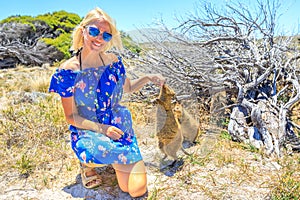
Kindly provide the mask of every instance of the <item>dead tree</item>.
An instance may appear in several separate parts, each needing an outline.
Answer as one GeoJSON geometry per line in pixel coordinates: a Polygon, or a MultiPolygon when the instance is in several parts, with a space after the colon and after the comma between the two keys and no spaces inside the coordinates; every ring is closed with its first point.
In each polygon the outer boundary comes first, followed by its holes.
{"type": "Polygon", "coordinates": [[[300,144],[297,132],[299,125],[291,120],[290,111],[298,102],[300,97],[299,72],[299,53],[296,46],[292,43],[293,37],[278,34],[277,30],[278,10],[280,6],[278,1],[257,1],[256,5],[246,6],[240,3],[236,4],[230,3],[218,10],[210,4],[202,5],[196,8],[196,11],[179,20],[180,24],[177,28],[171,30],[165,27],[162,34],[157,38],[146,36],[152,45],[148,46],[145,59],[139,60],[138,64],[141,69],[160,72],[167,77],[170,85],[175,89],[177,94],[182,94],[185,98],[195,94],[202,104],[211,97],[209,92],[213,88],[221,86],[226,92],[228,101],[226,106],[230,109],[228,131],[234,140],[247,143],[264,150],[267,155],[281,155],[284,147],[296,151],[300,151],[300,144]]]}
{"type": "Polygon", "coordinates": [[[5,68],[9,68],[14,67],[18,64],[27,65],[33,65],[40,66],[45,63],[51,63],[62,60],[65,55],[53,46],[45,44],[41,39],[46,37],[53,38],[57,37],[59,33],[56,33],[45,23],[41,21],[37,21],[32,24],[36,27],[34,29],[30,24],[25,24],[12,22],[0,24],[0,69],[5,68]]]}

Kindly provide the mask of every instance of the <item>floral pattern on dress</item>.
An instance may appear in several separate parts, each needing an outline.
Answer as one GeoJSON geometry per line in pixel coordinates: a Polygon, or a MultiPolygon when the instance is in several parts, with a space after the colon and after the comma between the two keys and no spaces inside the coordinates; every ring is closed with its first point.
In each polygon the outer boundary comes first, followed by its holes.
{"type": "Polygon", "coordinates": [[[76,71],[61,69],[57,69],[52,76],[50,84],[49,91],[58,93],[63,97],[69,97],[74,96],[76,106],[79,114],[83,117],[92,121],[115,126],[122,130],[125,134],[118,140],[113,140],[109,138],[102,133],[98,133],[93,131],[80,129],[70,125],[71,137],[71,146],[80,161],[84,163],[111,164],[113,163],[124,164],[134,163],[142,159],[140,152],[132,126],[132,119],[130,111],[124,106],[120,105],[123,93],[123,85],[126,78],[126,74],[124,66],[120,57],[118,61],[106,66],[85,69],[80,71],[76,71]]]}

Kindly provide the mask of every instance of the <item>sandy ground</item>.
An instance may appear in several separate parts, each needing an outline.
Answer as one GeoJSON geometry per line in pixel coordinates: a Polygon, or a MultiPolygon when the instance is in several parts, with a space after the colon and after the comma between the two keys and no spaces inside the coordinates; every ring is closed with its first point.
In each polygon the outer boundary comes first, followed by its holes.
{"type": "MultiPolygon", "coordinates": [[[[155,127],[152,119],[149,124],[143,125],[136,125],[134,127],[139,143],[141,152],[147,168],[148,186],[148,192],[145,196],[135,199],[157,199],[194,200],[226,199],[230,200],[247,199],[269,199],[270,187],[273,178],[277,176],[281,167],[277,163],[262,157],[252,152],[228,146],[223,149],[217,148],[218,145],[219,135],[209,131],[201,136],[197,145],[185,149],[199,159],[193,161],[193,156],[189,157],[179,150],[178,154],[181,160],[175,164],[173,168],[160,169],[169,162],[161,162],[162,155],[157,146],[157,141],[155,137],[155,127]],[[198,162],[203,160],[203,164],[198,162]],[[218,149],[218,153],[214,150],[218,149]]],[[[60,163],[49,163],[50,166],[47,175],[53,177],[53,181],[47,187],[35,184],[35,175],[31,174],[28,178],[21,177],[17,170],[13,169],[9,172],[0,175],[0,200],[53,200],[76,199],[117,200],[127,200],[132,199],[128,194],[121,191],[117,184],[115,176],[104,169],[97,169],[103,178],[104,182],[102,186],[94,189],[87,189],[82,186],[79,172],[77,164],[69,171],[59,167],[60,163]]],[[[70,149],[64,162],[70,162],[76,160],[70,149]]],[[[151,114],[155,110],[149,110],[151,114]]],[[[3,102],[0,106],[4,106],[3,102]]]]}
{"type": "MultiPolygon", "coordinates": [[[[263,178],[252,182],[248,180],[239,181],[242,177],[234,179],[229,173],[234,174],[236,166],[232,164],[224,165],[222,168],[212,163],[208,163],[204,166],[198,165],[192,165],[189,163],[183,164],[187,157],[181,151],[178,155],[182,158],[182,162],[167,170],[160,170],[162,165],[161,158],[162,154],[158,151],[156,140],[153,136],[153,125],[146,125],[148,126],[138,127],[138,138],[142,154],[147,167],[148,177],[148,193],[143,197],[135,199],[176,199],[180,200],[217,199],[268,199],[269,188],[262,186],[267,181],[268,177],[263,178]],[[148,135],[141,134],[141,130],[148,135]]],[[[26,199],[37,200],[79,199],[124,200],[132,199],[129,195],[121,191],[117,185],[114,174],[109,173],[105,170],[97,169],[100,174],[104,177],[104,183],[101,187],[94,189],[86,189],[82,186],[79,173],[59,179],[53,187],[49,188],[36,189],[33,184],[29,184],[23,179],[17,179],[18,175],[13,173],[1,175],[0,180],[0,186],[1,190],[0,195],[0,199],[7,200],[22,200],[26,199]]],[[[187,151],[196,153],[200,156],[206,156],[217,144],[216,135],[207,135],[202,138],[201,146],[194,146],[187,149],[187,151]]],[[[280,166],[271,163],[263,164],[261,160],[253,163],[255,165],[260,165],[260,171],[257,177],[263,177],[261,176],[266,170],[269,173],[276,173],[280,166]]],[[[246,152],[248,157],[252,156],[250,152],[246,152]]],[[[231,152],[237,154],[240,152],[231,152]]]]}

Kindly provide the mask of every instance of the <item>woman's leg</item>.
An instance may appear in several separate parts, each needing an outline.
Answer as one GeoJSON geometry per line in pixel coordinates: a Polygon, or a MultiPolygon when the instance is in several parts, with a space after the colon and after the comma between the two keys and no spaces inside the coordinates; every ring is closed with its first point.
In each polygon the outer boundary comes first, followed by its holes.
{"type": "Polygon", "coordinates": [[[132,196],[130,197],[137,197],[141,196],[145,194],[147,190],[147,183],[146,168],[143,161],[138,161],[137,163],[125,165],[121,164],[112,164],[116,172],[116,174],[119,186],[120,187],[122,191],[127,192],[132,196]]]}

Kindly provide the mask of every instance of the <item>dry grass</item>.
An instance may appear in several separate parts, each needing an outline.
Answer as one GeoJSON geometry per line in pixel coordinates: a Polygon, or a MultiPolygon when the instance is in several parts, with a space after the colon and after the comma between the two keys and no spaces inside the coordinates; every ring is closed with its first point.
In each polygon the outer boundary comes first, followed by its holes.
{"type": "Polygon", "coordinates": [[[20,178],[33,179],[38,189],[49,185],[55,175],[50,175],[47,173],[50,169],[55,168],[60,169],[55,165],[63,163],[68,170],[71,168],[70,161],[66,160],[69,156],[69,146],[66,142],[67,138],[67,126],[63,115],[63,111],[59,99],[54,95],[45,93],[48,89],[50,75],[54,71],[50,69],[32,68],[18,68],[1,72],[1,90],[5,91],[1,98],[2,103],[1,108],[0,134],[1,136],[0,141],[1,147],[0,156],[4,158],[0,165],[0,174],[13,173],[17,171],[20,178]]]}
{"type": "MultiPolygon", "coordinates": [[[[60,101],[57,95],[45,93],[48,87],[50,76],[54,69],[28,68],[20,68],[0,71],[0,89],[2,89],[0,111],[0,143],[1,147],[0,154],[2,161],[0,165],[0,176],[9,180],[10,185],[26,182],[38,189],[51,188],[68,184],[74,180],[74,176],[78,171],[78,163],[71,150],[69,143],[68,128],[64,118],[60,101]],[[37,93],[33,98],[28,94],[37,93]]],[[[181,170],[171,177],[164,176],[155,168],[149,168],[149,194],[148,199],[221,199],[256,199],[300,199],[300,158],[299,154],[278,158],[267,158],[259,151],[249,145],[232,142],[227,132],[223,131],[210,138],[204,133],[197,140],[197,145],[191,148],[192,156],[181,155],[185,162],[181,170]]],[[[153,118],[149,117],[153,111],[151,105],[146,103],[127,102],[126,104],[132,112],[133,121],[140,125],[153,124],[153,118]]],[[[154,137],[153,131],[149,133],[150,138],[154,137]]],[[[146,148],[147,144],[140,148],[146,148]]],[[[145,139],[145,134],[141,140],[145,139]]]]}
{"type": "MultiPolygon", "coordinates": [[[[299,185],[299,160],[300,156],[296,154],[291,157],[285,157],[276,161],[263,157],[260,152],[250,150],[243,145],[230,141],[219,136],[216,143],[214,144],[211,152],[204,157],[200,157],[201,153],[197,152],[192,156],[185,158],[185,163],[182,170],[178,172],[175,176],[168,179],[159,178],[151,194],[150,199],[179,199],[188,195],[191,199],[216,199],[299,199],[300,190],[299,185]],[[277,162],[280,164],[281,168],[278,168],[277,162]],[[191,194],[195,194],[195,196],[190,196],[191,194]]],[[[199,143],[195,149],[199,149],[203,144],[199,143]]]]}

